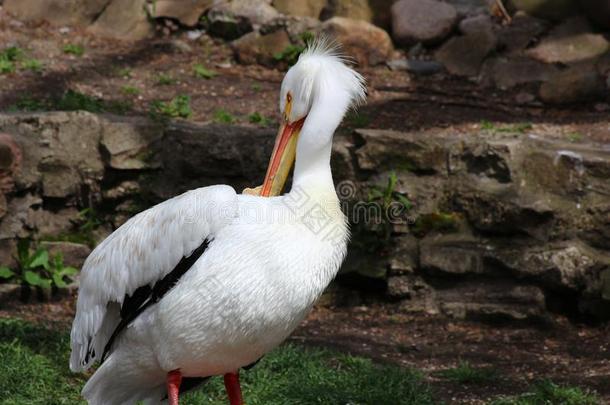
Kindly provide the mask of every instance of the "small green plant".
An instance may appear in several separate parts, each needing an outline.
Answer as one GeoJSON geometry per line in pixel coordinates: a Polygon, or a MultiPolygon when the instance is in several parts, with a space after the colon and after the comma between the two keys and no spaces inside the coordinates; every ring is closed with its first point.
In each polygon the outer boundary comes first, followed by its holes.
{"type": "Polygon", "coordinates": [[[116,75],[120,77],[127,78],[131,78],[132,76],[132,70],[129,68],[118,68],[116,71],[116,75]]]}
{"type": "Polygon", "coordinates": [[[255,124],[262,126],[268,126],[271,122],[271,120],[258,112],[254,112],[254,113],[248,115],[248,119],[250,123],[255,124]]]}
{"type": "Polygon", "coordinates": [[[256,92],[260,92],[262,89],[262,85],[259,83],[253,83],[251,86],[252,90],[256,92]]]}
{"type": "Polygon", "coordinates": [[[308,31],[304,31],[304,32],[300,34],[300,38],[303,42],[306,46],[307,45],[314,41],[315,37],[315,36],[312,32],[308,31]]]}
{"type": "Polygon", "coordinates": [[[310,32],[306,31],[301,34],[300,37],[302,44],[292,44],[288,45],[280,52],[273,54],[274,59],[278,62],[286,62],[290,66],[294,65],[297,62],[300,55],[305,49],[308,44],[314,39],[314,35],[310,32]]]}
{"type": "Polygon", "coordinates": [[[11,46],[6,48],[1,52],[0,53],[0,58],[3,58],[14,62],[20,60],[23,56],[24,53],[22,49],[16,46],[11,46]]]}
{"type": "Polygon", "coordinates": [[[460,384],[484,384],[493,381],[497,379],[497,373],[494,369],[488,368],[480,368],[472,366],[469,362],[460,362],[457,367],[440,371],[438,374],[442,377],[460,384]]]}
{"type": "Polygon", "coordinates": [[[480,124],[481,129],[490,133],[517,133],[522,134],[533,128],[532,123],[521,123],[513,124],[509,125],[499,126],[489,121],[483,120],[480,124]]]}
{"type": "Polygon", "coordinates": [[[65,54],[69,54],[81,57],[84,54],[85,50],[83,46],[78,44],[66,44],[62,49],[65,54]]]}
{"type": "Polygon", "coordinates": [[[104,111],[105,111],[120,115],[124,115],[133,110],[133,102],[130,100],[112,100],[103,102],[103,107],[104,111]]]}
{"type": "Polygon", "coordinates": [[[0,74],[12,73],[16,71],[15,64],[22,56],[23,52],[20,48],[13,46],[4,49],[0,54],[0,74]]]}
{"type": "Polygon", "coordinates": [[[158,85],[164,85],[162,86],[168,85],[172,85],[174,84],[178,81],[171,76],[171,75],[162,73],[158,75],[156,80],[158,85]]]}
{"type": "Polygon", "coordinates": [[[280,52],[278,52],[273,55],[274,59],[278,62],[286,62],[290,66],[294,65],[298,60],[299,55],[303,52],[305,46],[289,44],[280,52]]]}
{"type": "Polygon", "coordinates": [[[26,59],[21,62],[21,67],[24,69],[29,70],[33,72],[40,72],[43,70],[43,66],[42,62],[36,59],[26,59]]]}
{"type": "Polygon", "coordinates": [[[395,172],[391,172],[385,186],[373,186],[368,189],[365,203],[362,201],[357,202],[351,210],[359,217],[353,218],[353,243],[366,252],[378,254],[382,252],[390,245],[392,232],[395,224],[405,223],[407,213],[412,207],[412,203],[403,195],[396,190],[398,180],[395,172]]]}
{"type": "Polygon", "coordinates": [[[102,112],[104,109],[104,105],[101,99],[94,97],[69,89],[56,101],[55,106],[58,110],[70,111],[83,110],[93,112],[102,112]]]}
{"type": "Polygon", "coordinates": [[[96,242],[94,231],[102,224],[102,220],[97,212],[92,208],[86,208],[78,212],[78,227],[74,231],[63,233],[56,235],[45,235],[40,239],[47,241],[65,241],[82,244],[85,244],[92,248],[95,246],[96,242]]]}
{"type": "Polygon", "coordinates": [[[496,130],[496,126],[491,122],[486,120],[482,120],[480,124],[481,129],[487,131],[494,131],[496,130]]]}
{"type": "Polygon", "coordinates": [[[388,178],[388,181],[385,188],[374,186],[369,189],[368,196],[368,201],[380,203],[385,213],[393,203],[399,203],[405,211],[407,211],[412,208],[412,203],[402,194],[396,191],[396,187],[398,179],[395,172],[391,172],[388,178]]]}
{"type": "Polygon", "coordinates": [[[99,216],[97,212],[92,208],[88,207],[83,209],[79,213],[79,218],[80,224],[78,230],[79,233],[84,236],[84,238],[89,246],[93,246],[95,243],[93,233],[102,223],[102,221],[99,216]]]}
{"type": "Polygon", "coordinates": [[[9,267],[5,266],[0,266],[0,279],[7,280],[13,278],[15,274],[9,267]]]}
{"type": "Polygon", "coordinates": [[[214,112],[214,116],[213,117],[215,122],[227,124],[231,124],[235,121],[235,117],[229,112],[223,109],[219,109],[214,112]]]}
{"type": "Polygon", "coordinates": [[[562,386],[554,383],[548,380],[545,380],[534,385],[533,390],[515,397],[501,398],[492,401],[489,405],[599,405],[603,402],[596,395],[578,387],[566,386],[562,386]]]}
{"type": "Polygon", "coordinates": [[[583,139],[583,137],[582,133],[575,131],[576,132],[572,132],[567,135],[567,139],[572,143],[579,142],[583,139]]]}
{"type": "Polygon", "coordinates": [[[122,86],[121,90],[124,94],[129,95],[136,95],[140,94],[140,90],[137,87],[129,85],[124,85],[126,86],[122,86]]]}
{"type": "Polygon", "coordinates": [[[215,71],[208,69],[201,64],[195,64],[193,68],[194,73],[195,77],[202,78],[207,80],[212,78],[216,76],[218,74],[215,71]]]}
{"type": "Polygon", "coordinates": [[[60,288],[64,288],[69,284],[65,281],[77,273],[76,269],[72,267],[66,267],[63,263],[63,257],[61,253],[56,255],[50,263],[47,249],[39,248],[32,252],[30,249],[30,241],[27,239],[23,239],[18,242],[17,251],[18,272],[14,272],[6,266],[0,267],[0,278],[7,279],[18,276],[25,285],[47,289],[53,286],[60,288]]]}
{"type": "Polygon", "coordinates": [[[192,111],[190,105],[190,96],[186,95],[178,95],[168,102],[156,101],[152,102],[150,112],[152,117],[156,119],[179,118],[190,118],[192,115],[192,111]]]}
{"type": "Polygon", "coordinates": [[[118,114],[124,114],[130,111],[134,104],[128,100],[112,100],[108,101],[69,89],[58,98],[47,100],[43,100],[32,98],[23,98],[10,108],[15,110],[28,111],[50,110],[71,111],[77,111],[82,110],[96,113],[103,112],[110,112],[118,114]]]}
{"type": "Polygon", "coordinates": [[[12,61],[0,58],[0,74],[4,74],[11,73],[15,72],[15,66],[13,62],[12,61]]]}
{"type": "Polygon", "coordinates": [[[49,105],[48,101],[27,96],[20,99],[14,104],[8,107],[9,111],[40,111],[44,110],[49,109],[49,105]]]}

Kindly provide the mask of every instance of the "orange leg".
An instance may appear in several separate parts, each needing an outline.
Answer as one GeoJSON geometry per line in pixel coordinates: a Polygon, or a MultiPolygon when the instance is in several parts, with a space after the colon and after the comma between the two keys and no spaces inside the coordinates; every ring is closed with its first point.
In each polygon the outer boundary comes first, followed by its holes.
{"type": "Polygon", "coordinates": [[[225,386],[229,399],[231,405],[243,405],[243,402],[241,390],[238,371],[232,373],[228,373],[224,375],[224,382],[225,386]]]}
{"type": "Polygon", "coordinates": [[[179,405],[179,390],[182,379],[181,371],[177,370],[171,370],[167,375],[167,387],[168,399],[169,405],[179,405]]]}

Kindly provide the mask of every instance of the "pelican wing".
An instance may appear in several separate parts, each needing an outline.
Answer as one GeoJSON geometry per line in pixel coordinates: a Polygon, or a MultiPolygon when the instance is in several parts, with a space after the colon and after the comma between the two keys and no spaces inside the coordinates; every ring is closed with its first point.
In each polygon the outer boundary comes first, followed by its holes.
{"type": "Polygon", "coordinates": [[[125,300],[133,300],[144,287],[152,287],[161,281],[178,266],[184,264],[186,258],[201,254],[200,249],[223,227],[230,223],[237,214],[237,196],[235,190],[228,186],[211,186],[190,191],[166,201],[138,214],[126,222],[95,248],[85,262],[81,271],[76,313],[71,332],[71,352],[70,366],[73,371],[86,370],[101,356],[110,337],[121,320],[121,308],[125,300]]]}

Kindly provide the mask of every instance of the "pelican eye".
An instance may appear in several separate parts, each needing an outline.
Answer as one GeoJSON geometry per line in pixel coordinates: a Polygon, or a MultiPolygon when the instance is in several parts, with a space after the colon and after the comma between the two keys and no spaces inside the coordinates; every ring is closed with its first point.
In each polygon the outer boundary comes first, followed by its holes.
{"type": "Polygon", "coordinates": [[[284,111],[283,118],[285,122],[288,122],[289,120],[289,116],[291,111],[292,103],[292,95],[289,91],[286,96],[286,105],[284,109],[284,111]]]}

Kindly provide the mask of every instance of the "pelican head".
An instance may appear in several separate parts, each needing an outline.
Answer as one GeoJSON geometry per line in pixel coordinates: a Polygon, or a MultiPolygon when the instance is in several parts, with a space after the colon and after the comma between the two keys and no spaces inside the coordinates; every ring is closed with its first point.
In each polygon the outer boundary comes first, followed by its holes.
{"type": "Polygon", "coordinates": [[[282,82],[279,103],[282,120],[261,193],[264,196],[280,195],[290,171],[296,159],[297,165],[317,162],[319,157],[329,161],[333,134],[348,109],[363,102],[365,98],[364,78],[347,65],[348,60],[338,51],[338,46],[324,39],[319,39],[309,45],[300,56],[297,63],[289,69],[282,82]]]}

